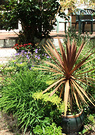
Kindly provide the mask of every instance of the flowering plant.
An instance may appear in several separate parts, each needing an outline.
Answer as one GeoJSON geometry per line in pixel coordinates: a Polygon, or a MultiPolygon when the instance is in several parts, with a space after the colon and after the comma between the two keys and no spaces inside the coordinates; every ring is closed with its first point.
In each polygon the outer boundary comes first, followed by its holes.
{"type": "Polygon", "coordinates": [[[31,43],[26,44],[22,44],[20,45],[16,43],[13,47],[17,52],[18,50],[18,52],[22,50],[29,51],[33,50],[33,44],[31,43]]]}
{"type": "Polygon", "coordinates": [[[29,51],[21,50],[21,51],[16,53],[16,54],[12,56],[12,60],[7,63],[4,67],[2,66],[0,66],[0,71],[4,73],[10,73],[14,72],[12,73],[19,72],[21,70],[28,69],[26,70],[30,69],[31,71],[32,67],[34,67],[36,65],[42,64],[43,62],[43,60],[50,59],[50,55],[49,57],[48,54],[43,52],[43,50],[37,48],[37,49],[32,48],[34,49],[33,52],[33,53],[28,50],[29,51]]]}

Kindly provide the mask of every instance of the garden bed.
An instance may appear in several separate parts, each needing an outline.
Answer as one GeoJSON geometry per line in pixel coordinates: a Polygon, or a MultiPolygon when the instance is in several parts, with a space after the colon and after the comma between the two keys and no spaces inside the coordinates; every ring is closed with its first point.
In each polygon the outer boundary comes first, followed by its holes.
{"type": "MultiPolygon", "coordinates": [[[[17,135],[18,132],[18,135],[22,135],[24,133],[19,133],[19,130],[16,131],[16,126],[14,129],[13,124],[16,122],[11,120],[13,119],[9,116],[5,114],[2,115],[1,111],[0,113],[0,135],[17,135]]],[[[89,124],[90,125],[85,125],[85,128],[88,129],[86,133],[83,134],[86,135],[95,135],[95,123],[93,126],[89,124]],[[90,128],[91,126],[92,130],[90,130],[90,128]]],[[[24,135],[29,135],[29,132],[28,132],[24,135]]],[[[73,134],[71,135],[75,135],[77,134],[73,134]]],[[[65,135],[64,133],[63,135],[65,135]]]]}
{"type": "MultiPolygon", "coordinates": [[[[0,67],[0,72],[2,73],[1,80],[2,82],[0,86],[1,87],[0,94],[0,109],[10,115],[10,116],[7,115],[3,113],[3,115],[0,114],[1,119],[0,120],[1,125],[0,126],[0,135],[21,135],[25,133],[25,135],[30,135],[30,132],[36,135],[42,135],[44,134],[43,129],[44,127],[45,133],[47,135],[53,135],[56,129],[56,134],[54,135],[61,135],[62,131],[60,119],[61,114],[64,113],[64,104],[62,104],[62,100],[61,98],[59,99],[58,93],[51,96],[51,99],[49,96],[50,92],[43,94],[42,93],[42,90],[43,91],[48,87],[54,83],[55,79],[50,75],[54,75],[49,71],[43,72],[39,70],[41,65],[43,69],[43,66],[51,61],[51,57],[49,56],[47,52],[46,52],[38,46],[36,47],[32,53],[28,51],[27,52],[23,50],[22,49],[20,53],[16,53],[12,61],[10,61],[4,67],[4,65],[0,67]],[[43,63],[43,61],[47,61],[45,60],[49,61],[47,63],[43,63]],[[39,94],[43,95],[40,96],[39,94]],[[3,75],[4,79],[2,77],[3,75]],[[38,96],[37,95],[38,92],[38,96]]],[[[84,109],[86,119],[84,123],[85,124],[85,128],[84,129],[80,134],[81,135],[94,135],[95,133],[95,117],[94,112],[91,111],[91,106],[86,106],[84,109]]],[[[93,42],[87,45],[84,49],[84,55],[88,49],[89,49],[92,44],[93,47],[93,42]]],[[[90,88],[85,86],[88,91],[93,92],[90,94],[95,95],[93,89],[90,88]]],[[[93,61],[90,66],[89,69],[93,67],[93,61]]],[[[77,46],[79,47],[81,42],[81,38],[80,41],[77,46]]],[[[92,77],[93,73],[93,71],[91,75],[92,77]]],[[[67,42],[67,39],[64,41],[67,42]]],[[[81,57],[83,56],[81,53],[81,57]]]]}

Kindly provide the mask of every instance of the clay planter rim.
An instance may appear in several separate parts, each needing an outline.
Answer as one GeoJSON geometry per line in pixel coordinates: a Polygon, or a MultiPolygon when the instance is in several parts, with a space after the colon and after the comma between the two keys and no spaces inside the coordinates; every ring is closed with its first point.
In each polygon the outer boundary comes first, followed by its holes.
{"type": "Polygon", "coordinates": [[[74,115],[68,115],[64,116],[63,114],[61,115],[63,119],[64,118],[74,118],[78,117],[83,113],[83,109],[81,110],[80,111],[80,112],[74,115]]]}

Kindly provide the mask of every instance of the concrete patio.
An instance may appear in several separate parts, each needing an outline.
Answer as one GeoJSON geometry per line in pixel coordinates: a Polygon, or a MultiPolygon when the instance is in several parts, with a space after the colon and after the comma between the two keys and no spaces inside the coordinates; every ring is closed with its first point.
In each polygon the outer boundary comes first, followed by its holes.
{"type": "Polygon", "coordinates": [[[9,48],[0,48],[0,64],[4,64],[7,63],[8,60],[12,59],[12,56],[15,55],[16,51],[15,49],[9,48]]]}

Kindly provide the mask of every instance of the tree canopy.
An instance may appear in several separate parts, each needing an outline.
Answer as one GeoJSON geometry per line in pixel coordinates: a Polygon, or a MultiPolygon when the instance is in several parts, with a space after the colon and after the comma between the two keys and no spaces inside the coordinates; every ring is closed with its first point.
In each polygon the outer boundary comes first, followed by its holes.
{"type": "Polygon", "coordinates": [[[61,10],[60,4],[56,1],[58,0],[51,0],[43,1],[43,2],[40,0],[19,0],[19,3],[18,0],[7,0],[8,4],[7,2],[3,7],[2,5],[2,10],[4,10],[2,18],[4,26],[5,29],[8,30],[14,29],[18,21],[20,21],[20,22],[22,26],[22,31],[20,33],[20,39],[22,38],[21,42],[27,43],[28,42],[33,42],[34,38],[35,37],[41,39],[43,37],[48,37],[50,32],[55,24],[55,14],[59,13],[60,15],[60,8],[61,10]]]}

